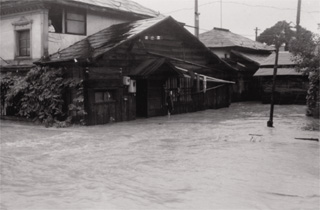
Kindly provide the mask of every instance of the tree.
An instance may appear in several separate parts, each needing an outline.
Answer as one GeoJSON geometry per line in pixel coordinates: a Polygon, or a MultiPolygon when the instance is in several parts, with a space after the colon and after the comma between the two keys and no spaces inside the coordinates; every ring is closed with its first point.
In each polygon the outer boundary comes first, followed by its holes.
{"type": "Polygon", "coordinates": [[[319,90],[319,83],[320,79],[319,75],[320,65],[320,55],[319,50],[320,42],[320,38],[315,35],[311,32],[303,28],[299,27],[297,31],[296,37],[291,40],[290,45],[290,50],[295,56],[294,61],[297,65],[297,70],[304,72],[309,75],[309,86],[307,94],[307,115],[310,116],[319,117],[319,105],[320,101],[319,90]]]}
{"type": "Polygon", "coordinates": [[[289,43],[292,38],[295,34],[293,30],[291,30],[290,23],[288,23],[285,21],[279,21],[273,26],[265,30],[257,37],[257,41],[268,44],[269,45],[275,45],[279,43],[284,43],[285,45],[285,50],[287,51],[289,48],[289,43]],[[280,37],[278,36],[283,35],[280,37]]]}
{"type": "Polygon", "coordinates": [[[320,101],[319,90],[319,77],[320,55],[319,51],[320,45],[320,38],[311,32],[300,26],[296,26],[296,31],[292,31],[290,24],[285,21],[279,21],[273,26],[269,28],[264,31],[257,37],[257,41],[265,43],[269,45],[274,45],[276,48],[283,43],[285,43],[285,50],[289,50],[295,56],[294,61],[297,65],[297,71],[303,72],[309,75],[309,86],[307,94],[307,115],[312,116],[319,117],[319,105],[320,101]]]}

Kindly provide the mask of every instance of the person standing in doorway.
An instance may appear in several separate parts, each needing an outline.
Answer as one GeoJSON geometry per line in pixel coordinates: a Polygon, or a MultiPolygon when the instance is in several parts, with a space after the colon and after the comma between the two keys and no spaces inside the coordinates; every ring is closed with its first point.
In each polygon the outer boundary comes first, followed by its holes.
{"type": "Polygon", "coordinates": [[[173,96],[172,91],[169,91],[169,93],[167,97],[167,103],[168,115],[169,117],[174,109],[173,106],[173,96]]]}

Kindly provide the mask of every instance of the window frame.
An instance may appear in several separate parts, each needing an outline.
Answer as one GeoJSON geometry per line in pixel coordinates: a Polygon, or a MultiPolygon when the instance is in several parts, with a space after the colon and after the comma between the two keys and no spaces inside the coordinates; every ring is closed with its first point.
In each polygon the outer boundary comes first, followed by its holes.
{"type": "Polygon", "coordinates": [[[116,90],[112,89],[95,89],[94,92],[94,104],[99,104],[112,103],[116,102],[116,90]],[[103,94],[103,100],[97,100],[97,94],[100,94],[98,93],[103,94]],[[105,94],[109,94],[109,99],[107,100],[106,101],[105,94]]]}
{"type": "Polygon", "coordinates": [[[48,22],[50,19],[53,27],[54,27],[55,31],[53,32],[47,31],[50,33],[64,34],[64,17],[65,9],[63,9],[54,7],[50,9],[48,15],[48,22]]]}
{"type": "Polygon", "coordinates": [[[33,21],[31,20],[26,19],[23,15],[19,20],[12,23],[14,32],[15,47],[14,50],[15,60],[22,60],[27,59],[27,60],[32,58],[32,25],[33,21]],[[29,33],[29,55],[21,55],[20,52],[20,38],[19,34],[23,31],[28,31],[29,33]]]}
{"type": "Polygon", "coordinates": [[[26,30],[17,30],[16,33],[16,43],[17,47],[16,51],[16,56],[19,58],[27,58],[31,57],[31,31],[28,29],[24,29],[26,30]],[[26,47],[22,47],[22,41],[26,41],[26,47]],[[27,38],[21,37],[23,36],[26,31],[27,33],[27,38]],[[25,54],[21,52],[24,51],[25,51],[25,54]]]}
{"type": "Polygon", "coordinates": [[[64,26],[64,33],[67,34],[78,35],[82,35],[86,36],[87,34],[87,16],[86,11],[77,11],[73,9],[66,9],[64,12],[64,18],[63,16],[64,26]],[[84,24],[84,33],[76,33],[68,32],[68,21],[79,22],[84,24]],[[71,13],[79,15],[83,15],[84,20],[83,21],[71,19],[68,19],[68,13],[71,13]]]}

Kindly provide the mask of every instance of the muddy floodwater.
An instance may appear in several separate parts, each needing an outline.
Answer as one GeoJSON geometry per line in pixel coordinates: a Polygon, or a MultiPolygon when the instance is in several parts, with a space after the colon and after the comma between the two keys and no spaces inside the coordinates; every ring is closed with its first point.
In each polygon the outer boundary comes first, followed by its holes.
{"type": "Polygon", "coordinates": [[[268,128],[269,105],[264,105],[257,103],[235,103],[228,108],[176,115],[143,119],[127,122],[87,127],[76,126],[60,129],[1,120],[1,210],[21,209],[38,210],[119,209],[198,209],[272,209],[276,210],[293,209],[305,209],[312,210],[319,209],[320,202],[319,169],[319,141],[299,140],[294,138],[319,138],[319,121],[305,116],[305,106],[295,105],[275,106],[274,128],[268,128]]]}

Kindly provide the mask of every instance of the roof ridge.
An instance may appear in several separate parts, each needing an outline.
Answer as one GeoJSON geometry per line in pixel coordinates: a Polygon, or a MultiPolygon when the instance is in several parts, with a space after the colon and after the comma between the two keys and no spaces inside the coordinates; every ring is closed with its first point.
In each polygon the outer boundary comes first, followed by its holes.
{"type": "Polygon", "coordinates": [[[50,55],[50,57],[54,57],[58,55],[58,57],[65,51],[66,51],[71,48],[77,47],[77,45],[86,45],[86,46],[91,49],[88,49],[90,52],[93,51],[91,55],[94,57],[96,57],[130,40],[147,30],[156,25],[172,17],[169,16],[165,17],[161,17],[157,16],[159,17],[154,17],[152,18],[134,21],[121,23],[112,25],[97,32],[86,37],[81,40],[76,42],[69,46],[50,55]],[[120,41],[111,47],[111,48],[106,51],[96,52],[100,49],[106,46],[109,43],[100,43],[100,45],[96,46],[93,45],[92,41],[95,37],[100,35],[111,30],[112,28],[121,26],[122,25],[132,25],[139,24],[139,22],[144,23],[149,22],[147,21],[152,22],[154,19],[154,23],[148,27],[136,33],[134,33],[130,35],[125,39],[120,41]]]}
{"type": "Polygon", "coordinates": [[[133,13],[135,16],[148,17],[152,17],[163,16],[161,13],[140,4],[132,0],[27,0],[22,1],[20,0],[0,0],[1,6],[7,5],[8,8],[12,8],[14,6],[18,5],[23,6],[23,4],[32,2],[35,3],[52,3],[61,4],[65,6],[69,6],[80,7],[91,10],[97,10],[101,11],[112,10],[115,12],[133,13]]]}
{"type": "Polygon", "coordinates": [[[218,28],[213,28],[213,29],[204,33],[200,34],[200,40],[208,47],[213,47],[211,48],[217,47],[221,48],[222,47],[240,47],[252,49],[257,50],[264,50],[269,51],[273,50],[271,47],[260,42],[251,39],[233,32],[228,29],[218,28]]]}

